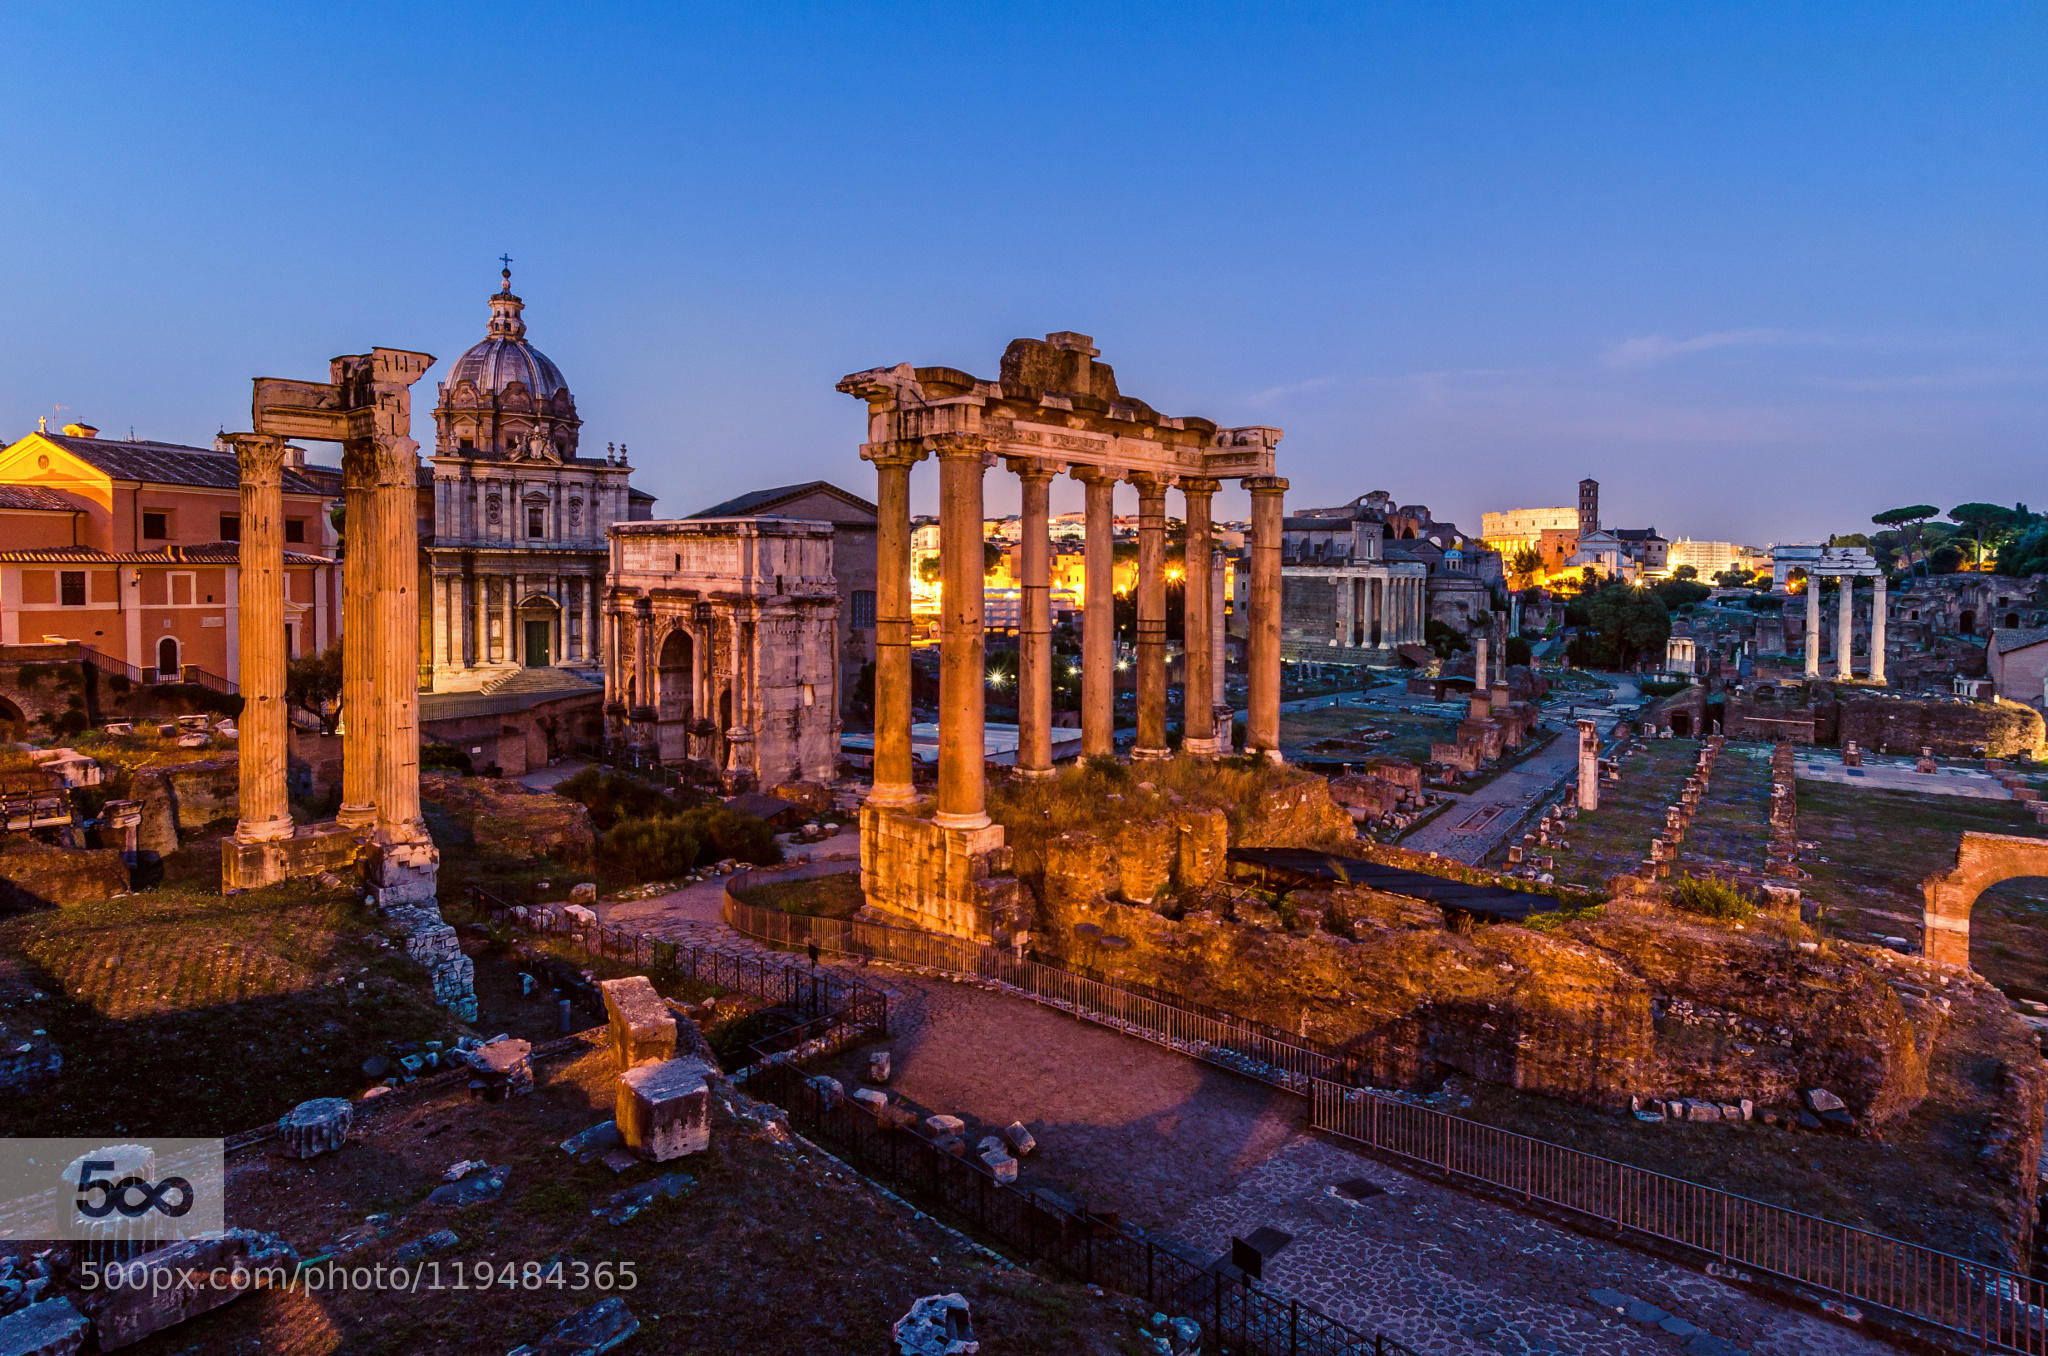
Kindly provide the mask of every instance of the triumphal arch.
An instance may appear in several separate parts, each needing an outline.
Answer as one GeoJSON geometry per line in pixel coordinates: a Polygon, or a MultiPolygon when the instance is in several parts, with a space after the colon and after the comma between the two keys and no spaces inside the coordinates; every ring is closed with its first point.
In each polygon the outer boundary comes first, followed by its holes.
{"type": "MultiPolygon", "coordinates": [[[[1112,487],[1128,480],[1139,496],[1136,760],[1168,757],[1165,564],[1167,494],[1177,488],[1184,498],[1187,577],[1210,578],[1215,545],[1210,508],[1223,480],[1241,480],[1252,496],[1247,748],[1278,760],[1283,480],[1274,474],[1279,428],[1223,428],[1198,416],[1168,417],[1122,392],[1088,335],[1062,332],[1009,344],[994,380],[950,368],[903,364],[850,374],[837,387],[867,404],[868,434],[860,455],[877,468],[878,494],[874,784],[862,816],[863,885],[871,905],[941,931],[995,941],[1028,924],[1002,839],[985,808],[983,518],[984,472],[999,463],[1022,483],[1018,771],[1023,777],[1049,777],[1052,670],[1048,498],[1051,479],[1064,473],[1085,485],[1082,747],[1085,756],[1113,754],[1112,487]],[[912,773],[910,475],[927,456],[938,460],[941,492],[941,704],[937,794],[929,803],[917,794],[912,773]]],[[[1209,590],[1187,589],[1182,752],[1210,757],[1230,747],[1229,713],[1218,706],[1213,637],[1221,632],[1221,606],[1209,590]]]]}

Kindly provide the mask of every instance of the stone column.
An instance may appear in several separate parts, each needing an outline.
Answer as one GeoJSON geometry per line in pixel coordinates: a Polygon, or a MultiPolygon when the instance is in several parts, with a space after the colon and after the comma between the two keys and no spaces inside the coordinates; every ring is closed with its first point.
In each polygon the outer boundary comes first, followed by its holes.
{"type": "Polygon", "coordinates": [[[336,821],[346,828],[363,831],[373,828],[377,819],[377,758],[383,738],[380,728],[381,708],[373,697],[373,668],[379,644],[378,615],[373,603],[376,588],[375,565],[379,502],[375,492],[373,468],[367,448],[346,448],[343,455],[345,544],[342,620],[343,668],[342,698],[345,729],[342,798],[336,821]]]}
{"type": "Polygon", "coordinates": [[[926,454],[920,446],[896,443],[864,446],[862,456],[876,465],[878,517],[877,536],[874,701],[875,752],[871,789],[866,803],[879,807],[905,808],[915,803],[912,743],[911,579],[910,468],[926,454]]]}
{"type": "Polygon", "coordinates": [[[239,717],[238,812],[235,839],[246,844],[289,838],[293,831],[286,784],[287,759],[286,664],[285,660],[282,471],[285,454],[284,439],[254,434],[233,435],[240,470],[239,619],[242,628],[238,680],[245,705],[239,717]]]}
{"type": "Polygon", "coordinates": [[[1114,722],[1115,638],[1114,625],[1113,500],[1114,476],[1098,468],[1081,467],[1070,473],[1085,485],[1084,554],[1083,675],[1083,756],[1114,755],[1114,722]]]}
{"type": "Polygon", "coordinates": [[[1248,625],[1248,687],[1247,750],[1259,750],[1271,761],[1280,762],[1279,723],[1281,660],[1280,632],[1281,628],[1283,500],[1288,480],[1273,476],[1247,477],[1244,482],[1252,497],[1251,585],[1248,625]]]}
{"type": "Polygon", "coordinates": [[[1887,615],[1887,580],[1882,573],[1873,578],[1873,615],[1871,631],[1869,667],[1869,681],[1882,686],[1887,683],[1885,672],[1885,654],[1887,615]]]}
{"type": "Polygon", "coordinates": [[[1836,668],[1838,680],[1846,681],[1853,678],[1852,632],[1854,575],[1841,575],[1839,579],[1836,668]]]}
{"type": "Polygon", "coordinates": [[[1805,636],[1804,675],[1809,678],[1817,678],[1820,674],[1820,632],[1819,577],[1809,571],[1805,581],[1805,636]]]}
{"type": "Polygon", "coordinates": [[[375,441],[378,501],[375,578],[378,645],[376,653],[372,696],[382,711],[379,722],[381,744],[377,778],[377,837],[384,843],[409,843],[429,839],[420,810],[418,787],[418,619],[417,442],[400,432],[380,432],[375,441]]]}
{"type": "Polygon", "coordinates": [[[1019,732],[1017,767],[1023,778],[1051,777],[1052,655],[1050,586],[1049,485],[1057,470],[1053,464],[1033,459],[1017,459],[1010,464],[1022,483],[1022,512],[1020,552],[1022,603],[1017,697],[1019,732]]]}
{"type": "Polygon", "coordinates": [[[1578,809],[1585,811],[1597,810],[1599,799],[1599,739],[1596,722],[1592,719],[1582,719],[1578,721],[1579,743],[1577,798],[1578,809]]]}
{"type": "Polygon", "coordinates": [[[941,474],[941,696],[938,789],[935,823],[945,828],[978,829],[991,823],[985,811],[985,674],[983,474],[987,455],[986,439],[970,434],[942,434],[931,438],[941,474]]]}
{"type": "Polygon", "coordinates": [[[1490,686],[1490,643],[1488,635],[1482,630],[1474,639],[1475,650],[1474,657],[1475,693],[1488,690],[1490,686]]]}
{"type": "Polygon", "coordinates": [[[1171,478],[1136,472],[1130,478],[1139,495],[1139,548],[1136,598],[1137,660],[1137,731],[1131,754],[1133,759],[1158,759],[1170,756],[1166,735],[1166,633],[1164,575],[1165,537],[1165,498],[1171,478]]]}
{"type": "Polygon", "coordinates": [[[658,695],[652,648],[654,624],[652,601],[644,596],[635,600],[635,640],[633,685],[635,718],[651,721],[656,718],[658,695]]]}
{"type": "Polygon", "coordinates": [[[1213,596],[1213,496],[1221,487],[1220,482],[1208,479],[1183,479],[1182,484],[1186,530],[1184,549],[1184,582],[1183,752],[1195,756],[1214,756],[1218,751],[1215,729],[1216,660],[1212,633],[1220,634],[1220,619],[1212,614],[1213,596]]]}
{"type": "Polygon", "coordinates": [[[602,576],[586,577],[583,583],[584,620],[582,657],[585,663],[602,663],[603,651],[600,639],[598,617],[598,595],[603,583],[602,576]]]}

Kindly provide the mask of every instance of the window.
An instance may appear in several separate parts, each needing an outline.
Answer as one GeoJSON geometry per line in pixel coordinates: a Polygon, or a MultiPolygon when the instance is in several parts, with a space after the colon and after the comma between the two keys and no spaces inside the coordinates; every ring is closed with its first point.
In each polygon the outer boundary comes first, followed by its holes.
{"type": "Polygon", "coordinates": [[[239,514],[223,514],[219,516],[219,541],[239,541],[241,524],[239,514]]]}
{"type": "Polygon", "coordinates": [[[145,511],[142,516],[142,538],[149,540],[165,540],[169,538],[168,513],[161,511],[145,511]]]}
{"type": "Polygon", "coordinates": [[[86,573],[82,571],[60,571],[60,605],[68,607],[83,607],[86,603],[86,573]]]}
{"type": "Polygon", "coordinates": [[[857,630],[872,629],[875,625],[876,594],[871,590],[855,590],[851,596],[851,628],[857,630]]]}
{"type": "Polygon", "coordinates": [[[526,534],[529,539],[539,539],[545,536],[544,518],[545,512],[543,507],[537,505],[526,508],[526,534]]]}
{"type": "Polygon", "coordinates": [[[286,520],[284,526],[284,540],[289,543],[303,543],[306,539],[306,520],[302,518],[292,518],[286,520]]]}

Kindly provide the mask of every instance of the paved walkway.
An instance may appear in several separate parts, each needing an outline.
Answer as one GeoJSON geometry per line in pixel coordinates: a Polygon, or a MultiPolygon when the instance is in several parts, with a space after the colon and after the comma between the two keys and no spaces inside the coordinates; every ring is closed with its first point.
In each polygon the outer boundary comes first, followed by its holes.
{"type": "MultiPolygon", "coordinates": [[[[1302,1100],[1012,996],[963,982],[872,965],[860,975],[891,994],[892,1097],[992,1128],[1022,1119],[1040,1141],[1022,1181],[1049,1187],[1214,1257],[1261,1224],[1294,1236],[1267,1265],[1268,1284],[1356,1327],[1383,1332],[1430,1356],[1478,1356],[1482,1353],[1579,1353],[1583,1356],[1703,1356],[1733,1349],[1779,1356],[1874,1356],[1894,1349],[1869,1336],[1775,1304],[1688,1270],[1418,1178],[1305,1132],[1302,1100]],[[1631,1321],[1590,1301],[1593,1290],[1620,1292],[1673,1317],[1675,1332],[1631,1321]],[[1331,1196],[1332,1185],[1362,1179],[1384,1189],[1354,1206],[1331,1196]],[[1689,1326],[1732,1345],[1717,1348],[1685,1331],[1689,1326]]],[[[600,906],[607,918],[671,937],[748,945],[717,921],[715,881],[651,901],[600,906]]],[[[851,1087],[862,1081],[864,1050],[826,1066],[851,1087]]]]}
{"type": "Polygon", "coordinates": [[[587,760],[576,758],[564,758],[553,764],[532,770],[516,779],[522,784],[537,790],[549,790],[591,765],[587,760]]]}
{"type": "Polygon", "coordinates": [[[1531,807],[1577,767],[1577,738],[1571,731],[1558,734],[1550,744],[1470,794],[1459,796],[1456,802],[1402,840],[1399,846],[1421,852],[1432,852],[1475,866],[1519,825],[1531,807]]]}

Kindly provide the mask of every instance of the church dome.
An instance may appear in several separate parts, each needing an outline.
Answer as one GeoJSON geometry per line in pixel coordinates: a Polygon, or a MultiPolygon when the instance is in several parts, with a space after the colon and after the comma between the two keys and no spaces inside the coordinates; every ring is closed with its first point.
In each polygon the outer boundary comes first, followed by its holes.
{"type": "Polygon", "coordinates": [[[521,315],[524,302],[510,291],[510,269],[503,273],[503,287],[490,298],[491,316],[487,337],[464,352],[454,363],[444,383],[450,390],[467,381],[483,396],[497,395],[518,382],[537,400],[549,400],[568,386],[558,366],[525,339],[526,327],[521,315]]]}

